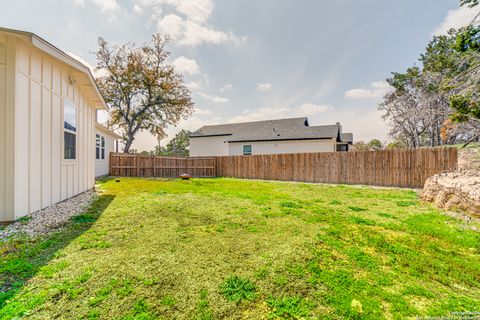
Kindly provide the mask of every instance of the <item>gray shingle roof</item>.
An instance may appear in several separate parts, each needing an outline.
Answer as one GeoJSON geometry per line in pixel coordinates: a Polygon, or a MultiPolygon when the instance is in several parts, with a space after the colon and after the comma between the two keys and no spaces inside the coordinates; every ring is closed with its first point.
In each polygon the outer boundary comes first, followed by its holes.
{"type": "Polygon", "coordinates": [[[342,133],[341,137],[341,141],[344,142],[353,143],[353,134],[351,133],[342,133]]]}
{"type": "Polygon", "coordinates": [[[274,120],[260,121],[218,125],[211,125],[205,126],[192,133],[190,137],[225,136],[225,140],[231,142],[256,141],[283,140],[321,139],[335,138],[339,138],[340,125],[309,126],[307,117],[293,118],[274,120]]]}

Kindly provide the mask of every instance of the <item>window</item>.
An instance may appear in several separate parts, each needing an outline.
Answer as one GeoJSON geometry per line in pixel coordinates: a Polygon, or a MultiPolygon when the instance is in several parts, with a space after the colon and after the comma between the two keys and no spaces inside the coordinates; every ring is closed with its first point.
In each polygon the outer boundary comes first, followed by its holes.
{"type": "Polygon", "coordinates": [[[243,145],[243,155],[252,155],[252,146],[250,145],[243,145]]]}
{"type": "Polygon", "coordinates": [[[105,138],[102,136],[98,134],[96,134],[96,159],[99,160],[104,160],[105,158],[105,138]]]}
{"type": "Polygon", "coordinates": [[[342,152],[344,151],[348,151],[348,145],[346,144],[337,144],[336,149],[336,151],[342,152]]]}
{"type": "Polygon", "coordinates": [[[96,159],[99,160],[100,158],[100,135],[98,134],[96,134],[96,159]]]}
{"type": "Polygon", "coordinates": [[[101,158],[104,159],[105,159],[105,139],[102,135],[101,140],[101,158]]]}
{"type": "Polygon", "coordinates": [[[76,113],[77,111],[74,105],[68,101],[64,101],[64,159],[69,160],[76,159],[76,140],[77,124],[76,113]]]}

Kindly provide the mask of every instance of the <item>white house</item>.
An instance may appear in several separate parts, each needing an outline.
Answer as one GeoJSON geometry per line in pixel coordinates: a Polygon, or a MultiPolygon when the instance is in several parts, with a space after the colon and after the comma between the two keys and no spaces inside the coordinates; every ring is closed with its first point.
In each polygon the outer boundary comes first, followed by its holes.
{"type": "Polygon", "coordinates": [[[96,159],[95,166],[95,177],[108,176],[109,172],[109,154],[112,152],[118,152],[118,140],[122,139],[119,135],[109,130],[104,126],[96,122],[96,135],[95,158],[96,159]]]}
{"type": "Polygon", "coordinates": [[[230,124],[204,126],[190,135],[190,157],[265,154],[324,152],[349,151],[354,136],[350,133],[342,133],[342,128],[340,124],[319,126],[310,126],[307,117],[260,121],[230,124]]]}
{"type": "Polygon", "coordinates": [[[93,188],[95,181],[95,170],[96,135],[95,114],[97,109],[107,109],[106,104],[97,87],[90,71],[87,67],[46,41],[32,33],[15,30],[0,28],[0,222],[13,220],[51,205],[93,188]]]}

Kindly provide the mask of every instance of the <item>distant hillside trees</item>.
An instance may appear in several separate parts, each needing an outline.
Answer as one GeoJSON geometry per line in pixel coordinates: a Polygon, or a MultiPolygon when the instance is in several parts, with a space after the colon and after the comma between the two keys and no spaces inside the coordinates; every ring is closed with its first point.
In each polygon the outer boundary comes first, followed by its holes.
{"type": "Polygon", "coordinates": [[[169,141],[165,147],[157,146],[153,152],[154,155],[166,156],[189,157],[189,137],[191,132],[187,130],[181,130],[176,134],[174,138],[169,141]]]}
{"type": "Polygon", "coordinates": [[[376,139],[373,139],[368,142],[367,142],[360,140],[353,144],[353,150],[356,151],[367,151],[380,150],[384,149],[384,145],[383,144],[380,140],[376,139]]]}

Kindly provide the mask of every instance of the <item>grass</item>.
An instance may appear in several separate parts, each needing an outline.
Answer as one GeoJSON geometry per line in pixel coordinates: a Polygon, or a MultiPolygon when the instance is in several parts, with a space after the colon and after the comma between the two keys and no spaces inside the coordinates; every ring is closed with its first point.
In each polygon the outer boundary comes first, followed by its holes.
{"type": "Polygon", "coordinates": [[[455,312],[480,312],[480,236],[461,221],[443,214],[429,205],[420,203],[415,192],[404,190],[237,180],[232,179],[150,180],[122,178],[120,183],[110,180],[101,181],[102,194],[89,210],[73,219],[67,227],[49,237],[12,241],[0,244],[0,319],[27,317],[35,318],[136,319],[216,319],[221,318],[278,319],[326,318],[331,319],[398,319],[420,316],[448,316],[455,312]]]}

